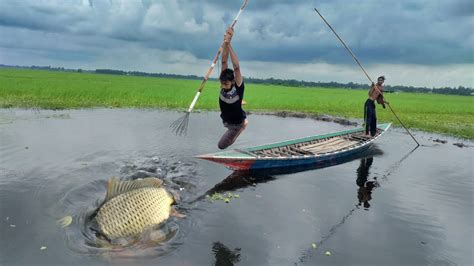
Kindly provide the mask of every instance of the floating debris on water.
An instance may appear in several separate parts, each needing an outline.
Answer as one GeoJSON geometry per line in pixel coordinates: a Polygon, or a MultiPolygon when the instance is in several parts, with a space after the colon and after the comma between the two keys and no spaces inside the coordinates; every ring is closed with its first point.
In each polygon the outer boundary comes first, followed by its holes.
{"type": "Polygon", "coordinates": [[[13,224],[8,225],[13,228],[15,228],[17,226],[13,224]]]}
{"type": "Polygon", "coordinates": [[[432,141],[435,142],[445,144],[448,142],[447,140],[435,139],[432,141]]]}
{"type": "Polygon", "coordinates": [[[54,114],[45,116],[46,119],[69,119],[71,118],[69,114],[65,113],[63,114],[54,114]]]}
{"type": "Polygon", "coordinates": [[[41,245],[40,250],[46,250],[48,248],[46,246],[42,246],[41,245]]]}
{"type": "Polygon", "coordinates": [[[312,248],[315,249],[317,248],[317,245],[314,243],[312,243],[312,248]]]}
{"type": "Polygon", "coordinates": [[[348,125],[357,126],[358,124],[357,122],[348,120],[349,119],[340,118],[327,115],[314,114],[310,114],[298,112],[285,111],[281,111],[279,112],[254,112],[255,114],[268,115],[274,115],[278,117],[283,117],[283,118],[287,117],[304,118],[308,118],[320,121],[331,122],[337,123],[343,125],[348,125]]]}
{"type": "Polygon", "coordinates": [[[460,148],[469,147],[470,147],[470,146],[463,143],[454,143],[452,144],[460,148]]]}
{"type": "Polygon", "coordinates": [[[327,256],[331,256],[331,252],[330,251],[326,251],[325,254],[327,256]]]}
{"type": "Polygon", "coordinates": [[[72,222],[73,221],[72,216],[67,216],[63,217],[64,218],[58,220],[58,223],[64,228],[70,225],[72,222]]]}
{"type": "Polygon", "coordinates": [[[240,195],[229,192],[223,194],[221,193],[216,192],[209,196],[210,195],[206,195],[206,199],[207,198],[212,201],[223,201],[227,203],[229,203],[230,202],[232,198],[240,198],[240,195]]]}

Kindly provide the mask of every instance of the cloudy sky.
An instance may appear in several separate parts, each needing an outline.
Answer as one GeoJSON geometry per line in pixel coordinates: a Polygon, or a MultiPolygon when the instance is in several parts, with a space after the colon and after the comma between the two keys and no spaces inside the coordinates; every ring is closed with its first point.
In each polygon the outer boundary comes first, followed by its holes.
{"type": "MultiPolygon", "coordinates": [[[[359,58],[373,78],[381,74],[387,76],[387,84],[436,87],[445,86],[474,86],[474,0],[318,0],[249,0],[248,6],[240,18],[235,30],[233,45],[241,61],[241,66],[244,76],[264,78],[289,78],[312,81],[329,81],[367,83],[365,76],[319,16],[314,12],[313,7],[317,7],[359,58]]],[[[0,0],[0,63],[12,65],[46,65],[88,69],[105,68],[151,72],[204,75],[221,41],[226,27],[231,23],[241,4],[240,0],[40,0],[0,0]]]]}

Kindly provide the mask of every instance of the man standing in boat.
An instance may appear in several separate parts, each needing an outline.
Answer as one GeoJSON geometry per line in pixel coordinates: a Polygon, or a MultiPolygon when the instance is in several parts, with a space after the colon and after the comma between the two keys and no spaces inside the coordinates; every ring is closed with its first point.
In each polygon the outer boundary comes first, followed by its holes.
{"type": "Polygon", "coordinates": [[[219,78],[220,79],[221,89],[219,97],[219,103],[221,112],[221,116],[223,123],[227,130],[221,138],[218,144],[219,149],[225,149],[234,143],[237,138],[247,126],[248,122],[245,111],[242,108],[242,102],[244,94],[244,84],[242,75],[240,69],[238,58],[231,45],[231,41],[233,34],[233,30],[231,27],[227,29],[224,39],[222,58],[222,71],[219,78]],[[230,54],[233,70],[228,68],[227,61],[230,54]]]}
{"type": "Polygon", "coordinates": [[[369,96],[365,103],[364,108],[365,133],[368,136],[375,136],[377,127],[377,123],[375,107],[375,101],[380,104],[385,108],[385,103],[390,104],[384,100],[383,95],[384,89],[383,84],[385,80],[385,76],[379,76],[376,84],[372,83],[371,89],[369,90],[368,95],[369,96]]]}

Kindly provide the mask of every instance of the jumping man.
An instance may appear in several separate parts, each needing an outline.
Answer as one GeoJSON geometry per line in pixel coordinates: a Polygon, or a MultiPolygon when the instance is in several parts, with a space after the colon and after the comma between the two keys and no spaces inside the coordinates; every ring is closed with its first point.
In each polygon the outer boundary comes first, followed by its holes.
{"type": "Polygon", "coordinates": [[[380,104],[385,108],[385,103],[390,104],[384,100],[383,95],[384,88],[383,85],[385,78],[384,76],[379,76],[376,84],[372,83],[371,89],[369,90],[368,95],[369,96],[365,103],[364,110],[365,130],[365,134],[368,136],[375,136],[377,126],[375,106],[375,101],[380,104]]]}
{"type": "Polygon", "coordinates": [[[231,41],[233,34],[233,29],[229,27],[225,33],[222,57],[222,71],[219,78],[221,85],[221,89],[219,97],[219,103],[221,112],[221,116],[224,126],[228,129],[221,138],[218,144],[219,149],[224,149],[232,145],[246,127],[248,123],[245,112],[242,108],[242,102],[244,94],[244,84],[237,56],[233,50],[231,45],[231,41]],[[233,70],[228,68],[227,61],[230,54],[233,67],[233,70]]]}

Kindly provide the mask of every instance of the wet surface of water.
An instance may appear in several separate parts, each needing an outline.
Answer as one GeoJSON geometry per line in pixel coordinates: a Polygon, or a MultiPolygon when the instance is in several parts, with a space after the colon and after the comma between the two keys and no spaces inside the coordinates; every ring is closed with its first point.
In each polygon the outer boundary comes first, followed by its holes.
{"type": "MultiPolygon", "coordinates": [[[[0,265],[101,265],[111,263],[121,265],[351,265],[471,265],[473,261],[474,206],[473,201],[473,147],[461,148],[451,145],[461,140],[443,136],[414,132],[419,141],[429,146],[415,149],[411,138],[400,129],[392,129],[379,139],[374,147],[352,160],[321,169],[300,169],[296,172],[234,173],[219,165],[197,160],[191,156],[217,151],[217,141],[224,131],[217,113],[192,114],[187,137],[175,137],[168,126],[182,113],[151,110],[99,110],[45,111],[0,110],[0,265]],[[177,207],[188,216],[184,219],[171,219],[166,225],[170,233],[166,242],[150,245],[144,242],[129,247],[113,250],[94,245],[94,235],[87,226],[87,220],[104,198],[107,179],[112,176],[130,179],[149,175],[163,178],[167,186],[179,191],[182,198],[177,207]],[[230,191],[240,196],[228,202],[210,200],[204,195],[215,192],[226,193],[230,191]],[[56,221],[67,215],[73,216],[73,223],[64,229],[56,221]],[[432,142],[437,138],[447,140],[446,144],[432,142]]],[[[337,124],[304,119],[251,115],[249,127],[231,148],[238,148],[263,144],[310,135],[326,133],[353,128],[337,124]]],[[[473,142],[461,141],[469,145],[473,142]]]]}

